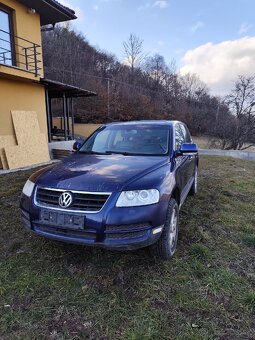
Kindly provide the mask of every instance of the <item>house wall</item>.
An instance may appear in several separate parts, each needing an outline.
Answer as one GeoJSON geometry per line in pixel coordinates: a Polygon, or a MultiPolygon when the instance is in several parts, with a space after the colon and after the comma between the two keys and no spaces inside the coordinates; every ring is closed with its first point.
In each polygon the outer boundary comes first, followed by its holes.
{"type": "MultiPolygon", "coordinates": [[[[74,126],[74,131],[76,135],[81,135],[79,136],[87,137],[92,134],[95,130],[99,128],[102,124],[81,124],[75,123],[74,126]]],[[[62,128],[63,130],[63,118],[61,117],[54,117],[53,120],[53,125],[60,129],[62,128]],[[62,125],[61,123],[62,120],[62,125]]],[[[71,119],[69,121],[70,127],[70,129],[72,125],[72,121],[71,119]]]]}
{"type": "MultiPolygon", "coordinates": [[[[28,8],[15,0],[0,0],[0,4],[2,4],[12,9],[13,9],[13,23],[14,35],[32,42],[37,44],[41,46],[40,16],[38,13],[32,14],[28,13],[28,8]]],[[[10,67],[0,65],[0,73],[9,74],[18,76],[30,79],[32,78],[38,80],[40,78],[28,72],[20,70],[10,67]]],[[[40,72],[40,76],[43,77],[43,66],[41,62],[38,66],[42,69],[40,72]]],[[[37,51],[41,54],[38,58],[42,61],[42,54],[42,50],[40,47],[37,51]]],[[[26,43],[19,40],[15,42],[22,45],[23,43],[25,47],[27,47],[26,43]]]]}
{"type": "Polygon", "coordinates": [[[87,137],[91,134],[103,124],[75,124],[74,128],[75,134],[80,135],[86,137],[87,137]]]}
{"type": "Polygon", "coordinates": [[[36,111],[37,113],[40,128],[41,132],[45,134],[47,139],[47,119],[46,114],[45,95],[44,88],[42,85],[34,83],[14,80],[8,79],[0,79],[0,136],[15,136],[14,132],[11,115],[11,110],[30,111],[36,111]]]}

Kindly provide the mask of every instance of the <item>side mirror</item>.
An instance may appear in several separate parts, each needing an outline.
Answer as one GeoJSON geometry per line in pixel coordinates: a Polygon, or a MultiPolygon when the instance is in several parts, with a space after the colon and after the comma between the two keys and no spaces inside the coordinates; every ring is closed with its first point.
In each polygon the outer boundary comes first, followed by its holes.
{"type": "Polygon", "coordinates": [[[77,149],[78,151],[81,146],[81,142],[80,144],[77,140],[73,145],[73,150],[77,151],[77,149]]]}
{"type": "Polygon", "coordinates": [[[179,155],[193,155],[198,153],[198,149],[196,144],[192,143],[183,143],[178,151],[179,155]]]}

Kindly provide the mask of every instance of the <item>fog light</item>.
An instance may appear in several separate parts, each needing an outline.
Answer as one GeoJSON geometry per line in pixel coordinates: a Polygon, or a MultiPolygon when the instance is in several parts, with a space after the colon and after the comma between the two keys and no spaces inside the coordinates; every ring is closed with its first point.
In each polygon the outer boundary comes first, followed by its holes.
{"type": "Polygon", "coordinates": [[[154,235],[161,232],[163,228],[163,226],[153,229],[153,233],[154,235]]]}

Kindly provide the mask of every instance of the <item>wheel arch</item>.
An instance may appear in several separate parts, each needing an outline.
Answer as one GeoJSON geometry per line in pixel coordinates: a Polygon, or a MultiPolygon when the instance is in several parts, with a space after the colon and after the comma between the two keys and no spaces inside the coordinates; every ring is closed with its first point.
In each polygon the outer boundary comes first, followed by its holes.
{"type": "Polygon", "coordinates": [[[180,191],[178,187],[176,186],[173,190],[171,196],[171,198],[175,199],[179,207],[180,203],[180,191]]]}

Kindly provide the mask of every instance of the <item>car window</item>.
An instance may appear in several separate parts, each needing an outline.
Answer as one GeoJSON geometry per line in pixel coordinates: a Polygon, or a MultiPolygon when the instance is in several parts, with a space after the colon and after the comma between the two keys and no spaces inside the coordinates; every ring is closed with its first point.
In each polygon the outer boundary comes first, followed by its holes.
{"type": "Polygon", "coordinates": [[[96,131],[83,145],[78,152],[89,152],[112,153],[120,153],[142,155],[165,155],[169,152],[170,142],[170,130],[169,126],[163,126],[161,125],[157,126],[146,124],[139,124],[135,125],[110,125],[96,131]]]}
{"type": "Polygon", "coordinates": [[[97,150],[99,152],[104,151],[105,147],[109,142],[110,131],[105,130],[98,134],[98,136],[93,142],[93,148],[97,150]]]}
{"type": "Polygon", "coordinates": [[[186,131],[186,142],[188,143],[192,143],[192,138],[190,133],[187,127],[185,127],[186,131]]]}
{"type": "Polygon", "coordinates": [[[175,147],[177,151],[180,147],[185,141],[185,136],[180,124],[177,124],[175,127],[175,147]]]}
{"type": "Polygon", "coordinates": [[[113,137],[112,143],[112,147],[113,145],[114,147],[123,141],[123,137],[122,136],[121,131],[116,131],[113,137]]]}
{"type": "Polygon", "coordinates": [[[184,137],[184,142],[187,143],[191,143],[192,139],[191,141],[191,136],[186,126],[182,124],[180,124],[184,137]]]}

